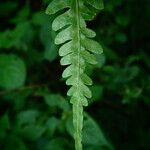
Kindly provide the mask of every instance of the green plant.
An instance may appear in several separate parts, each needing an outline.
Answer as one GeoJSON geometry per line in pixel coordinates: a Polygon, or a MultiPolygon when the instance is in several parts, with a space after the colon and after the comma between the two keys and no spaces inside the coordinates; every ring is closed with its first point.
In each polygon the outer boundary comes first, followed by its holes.
{"type": "Polygon", "coordinates": [[[83,117],[83,106],[88,106],[88,98],[91,98],[92,94],[87,85],[92,85],[92,81],[89,76],[85,72],[86,64],[96,64],[97,62],[94,54],[101,54],[103,50],[102,49],[101,45],[97,42],[91,39],[95,37],[96,33],[90,29],[86,28],[86,21],[93,20],[98,11],[99,10],[103,9],[103,4],[102,0],[53,0],[46,9],[46,13],[50,15],[59,12],[60,10],[67,9],[64,13],[60,15],[53,21],[52,26],[53,31],[59,31],[55,39],[55,44],[59,45],[62,44],[59,50],[59,55],[63,57],[60,62],[62,66],[67,65],[67,67],[64,71],[62,75],[63,78],[67,78],[66,84],[71,87],[67,93],[68,96],[72,96],[70,101],[73,105],[73,122],[74,128],[75,150],[82,150],[82,139],[83,117]]]}
{"type": "MultiPolygon", "coordinates": [[[[61,76],[63,66],[59,65],[58,46],[54,44],[54,38],[57,33],[50,28],[54,17],[47,16],[43,10],[51,0],[2,0],[0,3],[0,19],[3,20],[0,24],[0,149],[7,150],[74,150],[73,128],[72,117],[72,104],[68,104],[70,98],[65,95],[67,87],[64,83],[64,79],[61,76]]],[[[93,21],[87,22],[87,26],[95,31],[97,41],[101,41],[105,54],[96,55],[98,63],[94,65],[87,64],[86,71],[93,81],[93,85],[89,87],[92,92],[92,97],[88,102],[88,107],[84,107],[84,122],[82,136],[83,150],[146,150],[150,149],[149,110],[150,98],[150,57],[149,53],[150,45],[149,40],[150,32],[149,28],[150,18],[150,1],[146,0],[103,0],[105,5],[105,9],[95,17],[93,21]]],[[[55,15],[62,14],[63,9],[55,15]]]]}

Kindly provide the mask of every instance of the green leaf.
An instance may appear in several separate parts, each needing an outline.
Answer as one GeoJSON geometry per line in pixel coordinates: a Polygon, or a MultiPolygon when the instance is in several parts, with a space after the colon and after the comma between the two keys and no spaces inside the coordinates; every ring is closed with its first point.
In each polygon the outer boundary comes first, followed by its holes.
{"type": "Polygon", "coordinates": [[[51,62],[56,59],[57,55],[57,47],[52,43],[51,42],[47,43],[47,45],[45,46],[44,57],[45,59],[51,62]]]}
{"type": "Polygon", "coordinates": [[[84,106],[88,106],[88,100],[85,96],[81,96],[81,99],[80,97],[82,105],[84,106]]]}
{"type": "Polygon", "coordinates": [[[97,9],[101,10],[104,9],[104,4],[102,0],[83,0],[88,3],[89,3],[89,4],[97,9]]]}
{"type": "Polygon", "coordinates": [[[18,125],[17,131],[21,136],[27,139],[32,141],[36,140],[41,137],[44,132],[45,132],[46,128],[47,127],[40,124],[36,121],[39,121],[37,120],[39,116],[39,112],[35,110],[26,110],[28,111],[24,111],[20,113],[17,117],[17,127],[18,125]]]}
{"type": "Polygon", "coordinates": [[[97,13],[97,10],[96,9],[92,7],[88,7],[84,5],[81,5],[80,12],[81,10],[81,14],[84,19],[89,21],[92,20],[93,20],[97,13]]]}
{"type": "Polygon", "coordinates": [[[86,76],[88,75],[84,73],[82,74],[81,75],[81,80],[82,80],[84,84],[88,85],[92,85],[92,81],[90,77],[88,76],[86,76]]]}
{"type": "Polygon", "coordinates": [[[44,53],[44,58],[51,62],[52,61],[57,57],[57,53],[58,53],[57,47],[54,43],[54,39],[55,35],[56,35],[54,31],[50,30],[49,29],[50,21],[50,20],[45,18],[45,22],[43,23],[41,28],[40,37],[41,41],[45,48],[44,53]],[[50,31],[48,33],[47,30],[48,30],[50,31]]]}
{"type": "Polygon", "coordinates": [[[60,49],[59,52],[60,56],[62,56],[60,63],[62,65],[69,65],[64,71],[62,75],[63,78],[68,78],[66,82],[67,85],[72,85],[72,87],[68,90],[67,95],[72,97],[70,101],[73,105],[73,119],[74,129],[75,149],[78,150],[82,149],[82,145],[81,141],[82,141],[81,135],[83,118],[83,106],[87,106],[88,104],[87,98],[91,98],[92,94],[90,90],[86,85],[91,85],[92,83],[91,79],[83,72],[85,72],[86,64],[88,63],[92,64],[96,64],[96,60],[94,55],[89,52],[100,54],[103,52],[101,45],[96,41],[89,39],[96,36],[95,32],[87,28],[86,25],[85,20],[90,20],[95,17],[97,13],[97,9],[103,9],[103,4],[101,0],[91,0],[93,1],[85,0],[61,0],[58,2],[57,0],[53,0],[49,5],[46,11],[47,14],[53,14],[65,8],[64,13],[56,18],[53,22],[52,29],[59,32],[58,33],[55,39],[55,44],[59,45],[65,43],[60,49]],[[89,6],[89,10],[88,7],[86,7],[89,6]]]}
{"type": "Polygon", "coordinates": [[[87,51],[86,52],[85,50],[81,52],[82,57],[84,58],[87,63],[93,64],[97,64],[97,61],[95,55],[91,54],[87,51]]]}
{"type": "Polygon", "coordinates": [[[52,29],[55,31],[62,29],[63,27],[67,25],[71,25],[72,21],[71,17],[72,15],[70,10],[66,12],[59,16],[53,21],[52,25],[52,29]]]}
{"type": "MultiPolygon", "coordinates": [[[[75,90],[72,94],[71,92],[69,96],[72,96],[70,100],[70,103],[74,104],[75,103],[79,100],[80,100],[80,103],[84,106],[88,106],[88,101],[86,97],[85,98],[85,94],[84,96],[82,92],[82,94],[78,92],[77,92],[76,88],[75,90]]],[[[74,87],[72,85],[72,87],[70,89],[74,87]]],[[[68,90],[68,92],[69,92],[69,91],[68,90]]],[[[68,94],[68,93],[67,92],[67,94],[68,94]]]]}
{"type": "Polygon", "coordinates": [[[86,118],[84,122],[83,135],[83,143],[86,145],[91,146],[89,145],[94,146],[99,146],[99,149],[103,147],[104,146],[111,150],[113,150],[113,148],[109,141],[108,141],[103,133],[102,129],[98,126],[98,125],[90,116],[86,114],[86,118]]]}
{"type": "Polygon", "coordinates": [[[46,103],[50,106],[52,107],[60,105],[59,104],[60,100],[60,96],[56,94],[51,94],[47,93],[49,94],[44,94],[44,98],[46,103]]]}
{"type": "Polygon", "coordinates": [[[54,133],[58,126],[59,126],[60,122],[60,120],[55,117],[52,117],[48,118],[48,119],[46,123],[46,128],[48,131],[48,136],[54,136],[54,133]]]}
{"type": "Polygon", "coordinates": [[[100,68],[105,64],[106,60],[106,58],[104,54],[103,53],[99,55],[97,54],[95,54],[95,55],[97,62],[96,67],[100,68]]]}
{"type": "Polygon", "coordinates": [[[59,50],[59,54],[60,56],[64,56],[72,52],[72,46],[73,44],[71,40],[70,42],[68,42],[61,46],[59,50]]]}
{"type": "Polygon", "coordinates": [[[22,59],[21,59],[17,56],[12,54],[8,55],[2,54],[0,56],[0,87],[1,87],[7,90],[10,90],[18,88],[24,85],[26,77],[26,68],[24,63],[22,59]]]}
{"type": "Polygon", "coordinates": [[[86,48],[84,49],[86,49],[92,52],[97,54],[101,54],[103,51],[103,50],[100,44],[97,42],[93,40],[87,38],[83,38],[85,39],[82,39],[82,46],[86,48]]]}
{"type": "Polygon", "coordinates": [[[71,77],[66,80],[66,85],[74,85],[74,83],[77,79],[76,76],[72,75],[71,77]]]}
{"type": "Polygon", "coordinates": [[[49,14],[50,15],[55,13],[65,8],[70,6],[70,2],[72,1],[68,0],[59,0],[59,2],[58,4],[58,0],[53,0],[48,6],[46,10],[46,14],[49,14]]]}
{"type": "Polygon", "coordinates": [[[97,10],[95,9],[102,9],[103,7],[103,3],[101,0],[97,1],[96,0],[90,1],[78,1],[66,0],[57,2],[56,0],[53,0],[49,5],[46,10],[47,15],[48,14],[53,14],[65,8],[69,8],[62,14],[57,16],[54,20],[52,24],[52,26],[53,30],[58,31],[59,31],[55,39],[55,44],[59,45],[65,43],[65,44],[61,46],[59,50],[59,55],[63,57],[60,61],[61,66],[62,65],[70,65],[64,71],[62,75],[63,78],[68,78],[66,82],[67,85],[72,85],[67,94],[71,96],[75,94],[79,99],[80,97],[82,102],[87,101],[86,98],[91,98],[91,93],[89,89],[86,85],[91,85],[92,83],[91,79],[85,74],[84,73],[86,65],[86,63],[95,64],[97,63],[96,59],[94,55],[89,52],[92,52],[97,54],[101,54],[103,50],[102,49],[101,45],[97,42],[93,40],[92,40],[88,38],[92,38],[96,36],[95,32],[90,29],[89,30],[86,26],[84,15],[85,14],[87,15],[85,16],[89,19],[93,18],[96,14],[97,10]],[[82,16],[80,16],[75,13],[81,13],[78,11],[81,11],[82,16]],[[87,6],[87,3],[91,5],[89,9],[87,6]],[[77,90],[81,92],[77,94],[77,90]],[[75,7],[75,5],[77,5],[80,7],[75,7]],[[83,97],[82,98],[83,94],[86,97],[83,97]]]}
{"type": "Polygon", "coordinates": [[[35,141],[40,138],[45,131],[46,130],[45,126],[41,125],[26,125],[26,126],[19,129],[19,134],[26,139],[31,141],[35,141]]]}
{"type": "Polygon", "coordinates": [[[38,116],[39,116],[39,112],[36,110],[26,110],[28,111],[23,111],[20,113],[19,113],[17,117],[17,121],[19,126],[22,126],[26,124],[34,124],[35,123],[38,116]]]}
{"type": "Polygon", "coordinates": [[[27,5],[23,5],[25,6],[21,9],[20,10],[16,15],[15,18],[11,19],[11,22],[15,23],[19,23],[17,24],[22,23],[27,20],[28,15],[29,17],[30,11],[30,7],[27,3],[27,5]]]}
{"type": "MultiPolygon", "coordinates": [[[[83,126],[83,142],[85,149],[87,149],[92,150],[90,149],[96,150],[103,149],[103,147],[104,147],[109,150],[114,150],[113,146],[112,145],[108,140],[104,134],[100,126],[96,123],[92,117],[90,117],[86,112],[85,116],[85,120],[83,126]]],[[[72,136],[73,136],[73,130],[72,115],[71,115],[67,118],[66,125],[66,129],[68,133],[72,136]]]]}
{"type": "Polygon", "coordinates": [[[43,150],[64,150],[66,146],[67,147],[68,146],[68,142],[65,138],[61,138],[57,137],[59,138],[55,138],[50,141],[46,146],[44,146],[43,150]]]}
{"type": "Polygon", "coordinates": [[[69,77],[70,76],[75,74],[75,69],[74,65],[71,65],[67,67],[63,72],[62,77],[65,78],[69,77]]]}
{"type": "Polygon", "coordinates": [[[68,90],[67,95],[70,96],[71,96],[76,92],[77,88],[78,87],[73,86],[68,90]]]}
{"type": "Polygon", "coordinates": [[[54,107],[58,107],[63,110],[66,111],[69,109],[69,106],[66,100],[61,96],[57,94],[55,94],[45,93],[43,96],[46,103],[47,104],[49,105],[47,106],[54,107]]]}
{"type": "Polygon", "coordinates": [[[61,65],[68,65],[72,63],[73,55],[74,54],[69,54],[67,55],[62,58],[61,59],[60,61],[61,65]]]}
{"type": "Polygon", "coordinates": [[[87,98],[91,98],[92,97],[92,93],[91,92],[87,86],[83,84],[82,85],[81,83],[80,88],[83,93],[83,95],[87,97],[87,98]]]}
{"type": "Polygon", "coordinates": [[[7,29],[7,30],[1,33],[0,31],[0,48],[2,49],[6,49],[15,48],[21,50],[25,50],[23,51],[27,50],[28,45],[31,41],[33,37],[33,32],[31,26],[32,25],[28,22],[24,22],[20,21],[13,30],[11,30],[7,29]]]}
{"type": "Polygon", "coordinates": [[[60,45],[58,44],[63,44],[63,43],[72,39],[72,30],[73,30],[71,26],[67,28],[58,33],[55,39],[55,44],[60,45]]]}
{"type": "Polygon", "coordinates": [[[86,28],[82,28],[81,30],[84,35],[90,38],[94,38],[96,35],[96,34],[93,30],[86,28]]]}

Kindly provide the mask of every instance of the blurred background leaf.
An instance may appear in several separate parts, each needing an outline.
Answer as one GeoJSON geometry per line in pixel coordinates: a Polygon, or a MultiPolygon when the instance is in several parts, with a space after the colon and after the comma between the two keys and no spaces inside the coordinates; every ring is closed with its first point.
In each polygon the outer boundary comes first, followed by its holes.
{"type": "Polygon", "coordinates": [[[3,89],[9,90],[17,88],[23,86],[25,82],[26,76],[26,68],[24,63],[23,60],[22,60],[18,57],[17,56],[12,54],[10,55],[1,54],[0,57],[0,87],[5,88],[3,89]]]}

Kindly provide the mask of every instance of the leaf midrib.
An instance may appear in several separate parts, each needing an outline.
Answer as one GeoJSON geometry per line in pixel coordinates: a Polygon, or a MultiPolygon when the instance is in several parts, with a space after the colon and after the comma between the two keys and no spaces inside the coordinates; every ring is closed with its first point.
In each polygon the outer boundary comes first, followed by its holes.
{"type": "Polygon", "coordinates": [[[79,86],[80,71],[80,57],[81,45],[80,30],[80,20],[79,5],[79,0],[76,0],[76,15],[75,13],[76,17],[77,29],[77,44],[78,58],[78,63],[77,78],[77,87],[78,93],[80,91],[79,86]]]}
{"type": "MultiPolygon", "coordinates": [[[[78,98],[79,98],[80,88],[79,89],[80,75],[80,60],[81,44],[81,40],[80,25],[80,15],[79,4],[79,0],[75,0],[75,14],[76,22],[77,38],[77,47],[78,59],[77,64],[78,62],[77,66],[78,64],[77,71],[77,86],[78,98]]],[[[80,112],[80,107],[82,107],[81,103],[81,99],[78,99],[76,101],[75,107],[77,107],[76,110],[77,110],[76,114],[77,118],[75,119],[77,119],[75,127],[77,131],[76,130],[77,134],[76,136],[77,140],[76,138],[77,145],[76,145],[78,150],[78,148],[81,149],[82,149],[80,141],[81,139],[80,134],[81,130],[80,132],[81,128],[80,130],[80,124],[82,124],[82,122],[80,122],[80,115],[79,110],[80,112]]]]}

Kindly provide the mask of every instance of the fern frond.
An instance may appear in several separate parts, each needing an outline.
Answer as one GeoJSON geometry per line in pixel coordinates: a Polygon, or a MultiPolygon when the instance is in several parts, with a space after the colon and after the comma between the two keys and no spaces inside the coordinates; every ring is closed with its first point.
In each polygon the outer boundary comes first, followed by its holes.
{"type": "Polygon", "coordinates": [[[52,24],[52,29],[55,31],[59,31],[55,39],[55,44],[59,45],[61,44],[59,51],[59,55],[62,57],[60,61],[61,65],[67,65],[67,68],[63,72],[62,77],[67,79],[66,84],[71,86],[67,93],[68,96],[72,96],[70,101],[73,105],[73,116],[74,134],[75,144],[76,150],[81,150],[82,148],[81,140],[82,139],[83,115],[83,106],[88,106],[88,98],[91,98],[92,94],[88,86],[92,84],[92,80],[90,78],[85,72],[86,64],[88,63],[93,64],[97,63],[95,56],[93,53],[97,54],[101,54],[103,50],[102,49],[101,45],[97,42],[91,39],[95,37],[96,33],[90,29],[86,28],[86,20],[92,20],[96,15],[99,10],[103,9],[103,4],[102,0],[53,0],[46,9],[46,13],[50,15],[54,14],[61,10],[67,10],[62,14],[55,18],[52,24]]]}

